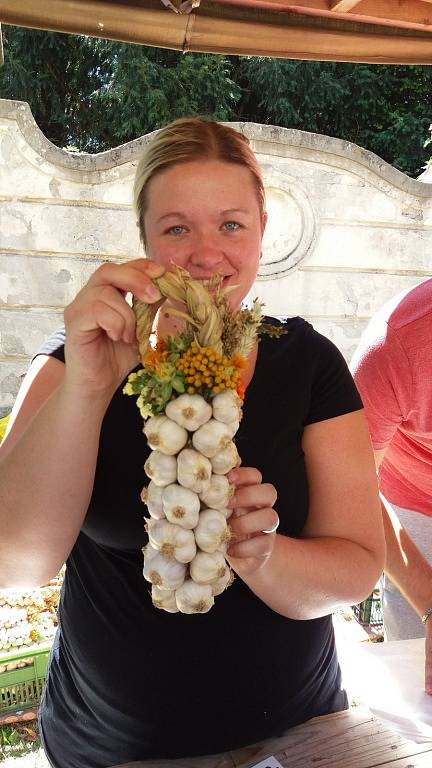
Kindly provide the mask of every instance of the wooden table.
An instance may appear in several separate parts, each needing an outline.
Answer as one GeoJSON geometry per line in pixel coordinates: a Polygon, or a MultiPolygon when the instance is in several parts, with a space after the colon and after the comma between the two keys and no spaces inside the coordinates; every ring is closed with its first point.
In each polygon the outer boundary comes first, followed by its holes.
{"type": "MultiPolygon", "coordinates": [[[[212,764],[211,768],[250,768],[271,754],[286,768],[432,768],[432,741],[418,744],[404,739],[364,708],[355,707],[348,711],[317,718],[294,728],[283,738],[275,740],[272,751],[262,752],[253,747],[237,751],[229,758],[225,757],[218,762],[212,764]]],[[[114,768],[173,768],[177,765],[183,767],[188,765],[188,760],[176,761],[135,762],[114,768]]],[[[196,758],[189,762],[195,768],[199,768],[200,762],[196,758]]],[[[205,768],[210,768],[210,764],[204,759],[205,768]]]]}
{"type": "MultiPolygon", "coordinates": [[[[314,719],[293,729],[287,737],[283,749],[274,755],[285,768],[377,768],[432,768],[432,742],[418,744],[404,739],[382,723],[365,708],[353,708],[349,711],[314,719]]],[[[252,765],[248,762],[244,767],[252,765]]]]}

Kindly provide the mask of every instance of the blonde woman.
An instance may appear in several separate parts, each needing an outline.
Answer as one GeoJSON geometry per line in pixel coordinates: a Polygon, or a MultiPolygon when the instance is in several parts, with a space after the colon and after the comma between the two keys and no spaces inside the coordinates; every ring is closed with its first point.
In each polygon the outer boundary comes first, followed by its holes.
{"type": "MultiPolygon", "coordinates": [[[[134,315],[124,296],[128,291],[158,309],[162,297],[150,279],[160,275],[175,262],[203,281],[217,272],[232,290],[230,301],[238,307],[255,281],[267,215],[261,171],[245,137],[230,128],[198,119],[183,119],[168,126],[153,137],[138,168],[135,200],[146,257],[123,265],[107,264],[98,269],[65,312],[66,332],[50,339],[32,364],[16,406],[2,451],[0,471],[1,497],[0,587],[46,582],[67,561],[60,616],[41,713],[41,731],[52,768],[102,768],[129,761],[173,760],[172,765],[216,767],[233,750],[279,735],[300,721],[345,708],[330,614],[337,606],[358,602],[369,594],[383,568],[384,547],[373,459],[360,400],[343,359],[334,346],[299,317],[288,320],[282,338],[265,338],[252,350],[245,373],[246,396],[237,445],[244,464],[229,476],[236,487],[231,525],[236,537],[227,554],[238,578],[208,614],[193,616],[160,612],[152,606],[149,587],[142,578],[143,508],[139,498],[147,449],[134,399],[122,396],[124,379],[137,363],[134,315]]],[[[159,337],[179,330],[179,320],[161,310],[157,320],[159,337]]]]}

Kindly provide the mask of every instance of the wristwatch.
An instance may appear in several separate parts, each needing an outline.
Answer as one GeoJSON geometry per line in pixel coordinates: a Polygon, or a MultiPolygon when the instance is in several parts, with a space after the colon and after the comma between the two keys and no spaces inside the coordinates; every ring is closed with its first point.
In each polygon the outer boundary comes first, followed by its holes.
{"type": "Polygon", "coordinates": [[[429,618],[432,614],[432,607],[425,609],[425,612],[422,617],[422,622],[425,624],[429,618]]]}

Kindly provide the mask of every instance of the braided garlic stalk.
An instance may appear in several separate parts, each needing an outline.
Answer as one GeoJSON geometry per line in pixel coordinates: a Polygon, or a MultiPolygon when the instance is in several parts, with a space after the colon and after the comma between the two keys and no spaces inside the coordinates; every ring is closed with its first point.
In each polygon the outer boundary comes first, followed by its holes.
{"type": "Polygon", "coordinates": [[[233,439],[237,431],[242,414],[242,394],[241,371],[256,337],[261,318],[261,307],[256,301],[251,310],[232,311],[216,279],[208,290],[182,269],[177,268],[154,281],[163,295],[185,308],[165,310],[185,320],[185,330],[178,336],[159,341],[154,350],[148,346],[153,312],[147,305],[135,299],[133,304],[137,319],[137,334],[143,369],[130,375],[125,394],[139,394],[137,404],[145,421],[144,430],[151,453],[143,468],[150,481],[143,489],[141,497],[149,512],[145,527],[150,541],[144,548],[144,576],[152,585],[152,601],[155,606],[170,612],[205,613],[214,605],[214,598],[232,583],[233,575],[225,558],[230,532],[227,521],[231,513],[228,505],[234,491],[226,475],[241,462],[233,439]]]}

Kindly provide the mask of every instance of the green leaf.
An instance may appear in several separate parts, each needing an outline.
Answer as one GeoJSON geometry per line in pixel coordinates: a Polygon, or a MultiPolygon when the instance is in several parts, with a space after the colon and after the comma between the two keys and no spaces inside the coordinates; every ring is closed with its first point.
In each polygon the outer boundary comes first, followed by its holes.
{"type": "Polygon", "coordinates": [[[173,388],[176,392],[181,394],[185,392],[185,383],[183,378],[179,376],[176,376],[172,381],[171,383],[173,388]]]}

